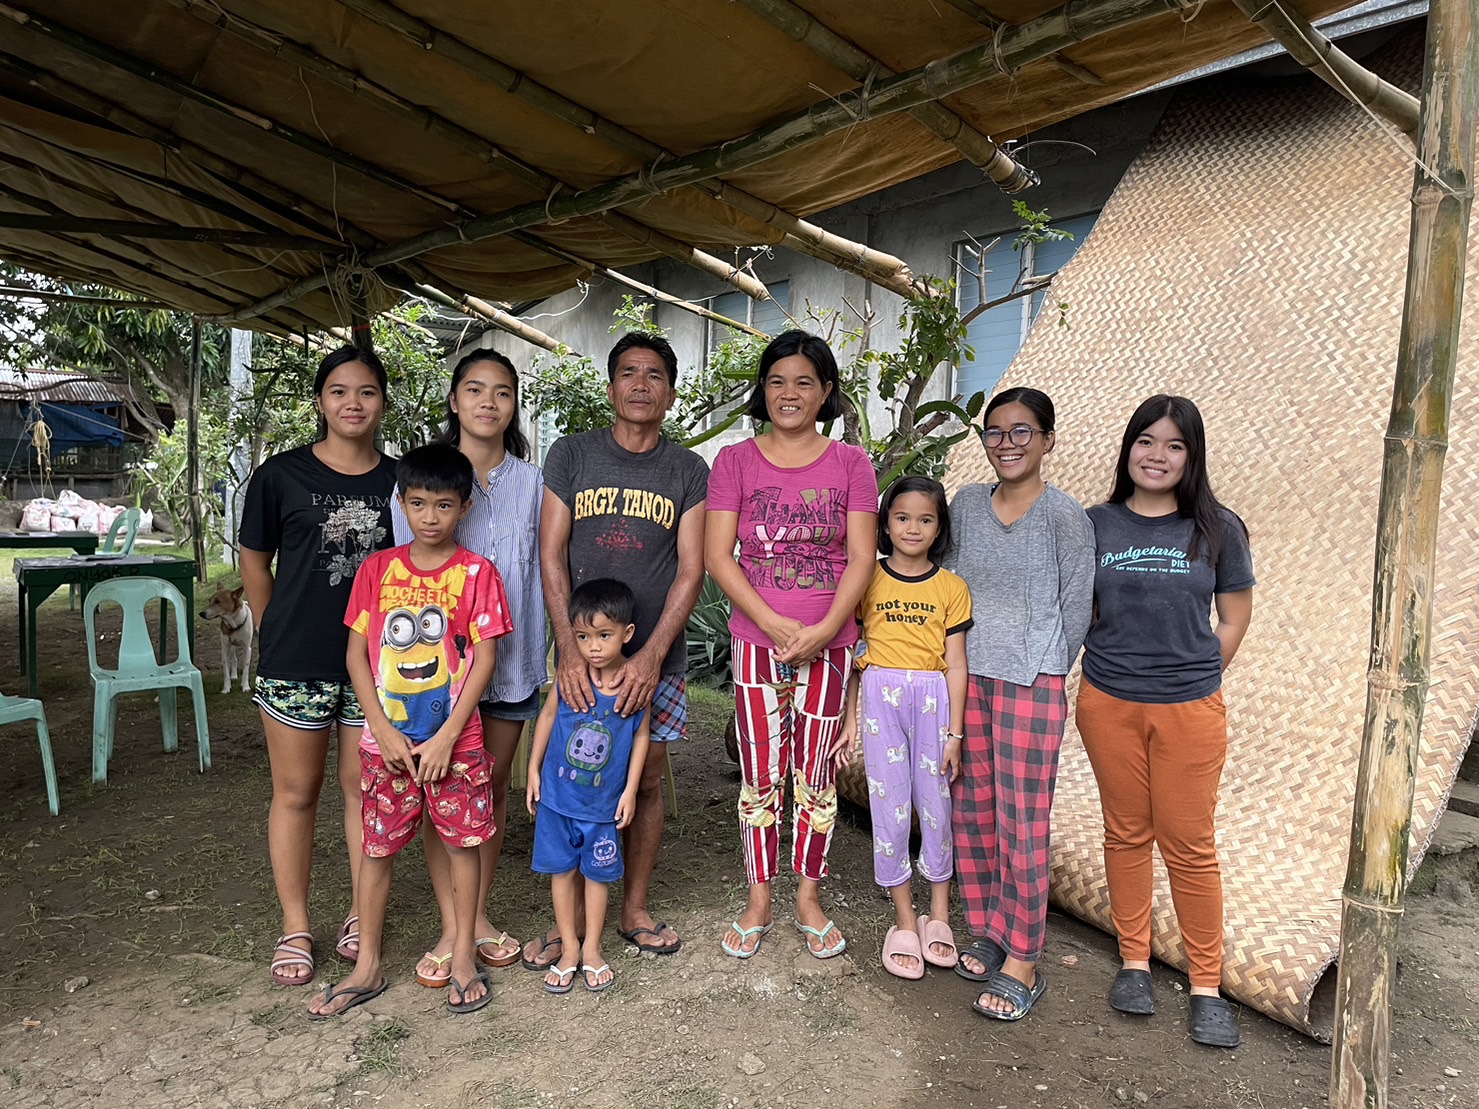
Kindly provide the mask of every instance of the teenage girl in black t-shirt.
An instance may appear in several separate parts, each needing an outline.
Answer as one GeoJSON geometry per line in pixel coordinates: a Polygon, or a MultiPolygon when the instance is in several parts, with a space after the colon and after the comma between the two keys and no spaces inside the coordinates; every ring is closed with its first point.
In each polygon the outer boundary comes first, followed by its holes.
{"type": "MultiPolygon", "coordinates": [[[[364,720],[345,667],[348,634],[343,619],[356,570],[369,554],[391,544],[389,504],[394,491],[394,463],[375,448],[375,434],[385,408],[386,372],[375,354],[345,346],[324,358],[313,383],[321,425],[316,443],[277,454],[256,470],[247,491],[239,537],[243,585],[261,633],[256,702],[261,712],[272,773],[273,793],[268,822],[268,846],[284,921],[271,968],[272,980],[283,985],[306,985],[314,975],[313,940],[307,905],[317,807],[324,777],[331,725],[338,721],[340,783],[345,799],[345,825],[353,888],[357,891],[362,842],[358,744],[364,720]]],[[[352,962],[358,955],[357,914],[352,904],[339,936],[337,951],[352,962]]]]}

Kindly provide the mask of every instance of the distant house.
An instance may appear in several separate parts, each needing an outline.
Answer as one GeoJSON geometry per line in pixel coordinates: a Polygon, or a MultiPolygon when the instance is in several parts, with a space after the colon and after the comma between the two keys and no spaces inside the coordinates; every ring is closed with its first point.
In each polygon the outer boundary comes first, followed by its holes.
{"type": "Polygon", "coordinates": [[[46,491],[72,488],[89,498],[121,495],[127,483],[126,469],[143,441],[143,430],[130,413],[129,404],[135,397],[127,384],[102,380],[79,374],[0,367],[0,477],[6,497],[23,500],[46,491]],[[45,489],[43,461],[37,452],[35,430],[40,421],[49,433],[50,490],[45,489]]]}

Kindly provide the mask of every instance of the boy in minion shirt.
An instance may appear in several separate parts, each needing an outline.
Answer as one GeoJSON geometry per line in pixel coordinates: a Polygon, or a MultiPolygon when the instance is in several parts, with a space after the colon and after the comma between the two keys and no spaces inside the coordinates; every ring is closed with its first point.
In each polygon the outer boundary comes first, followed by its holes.
{"type": "Polygon", "coordinates": [[[543,982],[546,992],[568,994],[579,971],[589,992],[603,992],[614,980],[614,973],[603,959],[601,945],[610,884],[622,878],[624,871],[619,835],[635,813],[637,789],[650,742],[650,711],[624,718],[615,711],[616,690],[613,681],[626,661],[622,650],[634,633],[635,596],[627,585],[608,578],[584,582],[569,595],[568,611],[577,647],[588,668],[597,703],[589,710],[577,713],[555,690],[548,696],[535,727],[527,779],[527,808],[536,818],[532,864],[534,872],[552,875],[552,897],[563,957],[549,965],[543,982]]]}
{"type": "Polygon", "coordinates": [[[474,472],[467,458],[450,445],[435,444],[410,450],[397,464],[397,496],[414,534],[411,543],[371,554],[356,575],[345,620],[350,629],[347,667],[367,720],[360,744],[364,856],[359,867],[360,949],[354,972],[315,997],[308,1014],[315,1019],[329,1019],[382,993],[387,985],[380,968],[383,925],[395,853],[412,840],[423,819],[435,830],[447,852],[452,874],[455,935],[447,1007],[454,1013],[474,1012],[492,1000],[488,978],[476,962],[474,932],[479,874],[478,846],[493,835],[489,761],[484,750],[478,696],[490,681],[496,658],[495,639],[512,631],[503,584],[492,563],[455,543],[456,526],[470,507],[474,472]]]}

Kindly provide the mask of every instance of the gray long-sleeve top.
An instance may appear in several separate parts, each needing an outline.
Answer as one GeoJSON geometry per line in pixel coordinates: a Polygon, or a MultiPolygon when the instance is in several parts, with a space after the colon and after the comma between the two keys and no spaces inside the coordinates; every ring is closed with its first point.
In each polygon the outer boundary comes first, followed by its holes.
{"type": "Polygon", "coordinates": [[[1025,515],[1008,526],[1001,523],[990,500],[995,484],[972,484],[959,490],[950,506],[954,548],[943,564],[963,578],[971,589],[975,621],[967,636],[969,673],[1030,687],[1041,674],[1066,675],[1076,660],[1091,622],[1096,549],[1093,527],[1078,501],[1049,483],[1025,515]]]}

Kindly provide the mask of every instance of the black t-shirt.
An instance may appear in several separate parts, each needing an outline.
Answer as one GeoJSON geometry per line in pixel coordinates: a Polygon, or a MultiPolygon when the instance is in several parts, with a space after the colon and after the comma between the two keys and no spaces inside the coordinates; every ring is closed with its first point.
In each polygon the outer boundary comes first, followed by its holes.
{"type": "Polygon", "coordinates": [[[395,460],[384,456],[375,468],[361,475],[342,474],[321,462],[308,445],[272,456],[255,471],[247,489],[238,538],[242,548],[276,555],[275,582],[267,612],[254,614],[260,633],[259,677],[298,681],[348,681],[345,659],[349,631],[343,621],[356,571],[369,554],[393,544],[389,506],[395,487],[395,460]]]}
{"type": "MultiPolygon", "coordinates": [[[[684,514],[707,499],[708,466],[695,452],[663,439],[650,452],[632,453],[618,446],[609,428],[562,437],[552,445],[544,463],[545,487],[571,509],[572,523],[567,555],[572,588],[591,579],[611,578],[629,585],[636,597],[635,634],[625,652],[628,658],[643,647],[657,624],[678,570],[678,526],[684,514]]],[[[675,639],[662,665],[663,675],[683,674],[686,669],[686,640],[681,632],[675,639]]]]}
{"type": "Polygon", "coordinates": [[[1158,517],[1139,516],[1123,504],[1103,503],[1087,510],[1095,532],[1097,553],[1094,596],[1098,615],[1085,640],[1083,676],[1097,688],[1121,700],[1157,704],[1177,704],[1202,699],[1217,691],[1222,681],[1221,646],[1210,622],[1214,594],[1244,591],[1255,585],[1251,555],[1244,527],[1236,515],[1225,509],[1220,554],[1215,569],[1206,556],[1205,543],[1195,561],[1186,557],[1194,534],[1194,521],[1176,514],[1158,517]]]}

